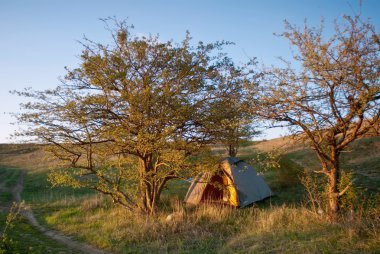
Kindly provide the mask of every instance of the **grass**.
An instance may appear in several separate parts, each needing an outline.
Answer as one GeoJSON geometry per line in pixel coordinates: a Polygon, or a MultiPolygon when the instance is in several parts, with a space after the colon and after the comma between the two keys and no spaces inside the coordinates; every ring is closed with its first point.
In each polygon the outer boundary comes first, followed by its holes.
{"type": "Polygon", "coordinates": [[[11,189],[16,183],[21,173],[21,171],[15,168],[2,166],[0,164],[0,208],[5,208],[11,204],[13,197],[11,193],[11,189]]]}
{"type": "Polygon", "coordinates": [[[3,203],[10,203],[12,200],[12,194],[10,192],[6,191],[2,191],[0,194],[0,204],[3,203]]]}
{"type": "MultiPolygon", "coordinates": [[[[342,170],[353,171],[355,180],[354,185],[369,195],[380,192],[380,137],[371,137],[369,138],[363,138],[356,141],[350,145],[347,151],[342,154],[341,165],[342,170]]],[[[287,154],[286,156],[291,160],[301,165],[307,169],[314,170],[319,169],[319,163],[314,153],[309,149],[302,149],[287,154]]]]}
{"type": "Polygon", "coordinates": [[[253,252],[264,253],[304,253],[375,253],[379,247],[379,235],[376,229],[380,224],[368,225],[355,221],[335,225],[327,222],[323,217],[319,217],[304,208],[283,206],[271,206],[267,208],[253,207],[245,209],[234,209],[226,207],[210,206],[202,206],[195,208],[189,208],[177,207],[173,210],[177,216],[171,221],[166,221],[167,212],[162,212],[153,217],[147,217],[134,216],[117,207],[98,205],[88,211],[88,204],[69,205],[46,217],[46,222],[69,234],[78,231],[80,239],[95,244],[99,247],[109,248],[118,253],[249,253],[253,252]]]}
{"type": "Polygon", "coordinates": [[[35,204],[44,203],[48,203],[53,202],[59,200],[64,200],[69,199],[75,197],[79,197],[94,194],[94,192],[90,190],[81,188],[77,189],[66,187],[57,187],[53,188],[50,182],[47,180],[48,170],[43,171],[37,170],[39,171],[29,171],[27,176],[24,182],[24,189],[21,197],[29,203],[35,204]]]}
{"type": "MultiPolygon", "coordinates": [[[[46,237],[27,223],[26,219],[20,217],[15,221],[13,226],[8,232],[8,236],[12,241],[12,250],[8,253],[28,253],[32,254],[53,253],[69,253],[73,254],[78,252],[72,251],[50,239],[51,238],[46,237]]],[[[2,230],[5,224],[6,214],[0,214],[0,230],[2,230]]]]}
{"type": "Polygon", "coordinates": [[[369,237],[365,244],[357,244],[363,241],[366,236],[374,233],[375,229],[371,227],[366,227],[362,225],[355,225],[355,223],[336,225],[328,223],[320,217],[310,213],[307,209],[296,207],[288,207],[282,206],[268,209],[264,211],[262,210],[252,214],[248,218],[247,224],[251,226],[242,226],[238,234],[228,241],[227,246],[223,249],[222,253],[229,253],[236,250],[241,253],[255,252],[260,253],[357,253],[376,252],[378,249],[378,237],[369,237]],[[359,234],[359,228],[363,231],[359,234]]]}
{"type": "Polygon", "coordinates": [[[5,167],[0,165],[0,176],[2,180],[0,182],[3,187],[8,188],[14,186],[16,183],[18,178],[19,178],[21,171],[16,168],[5,167]]]}
{"type": "MultiPolygon", "coordinates": [[[[4,253],[29,253],[33,254],[48,253],[77,253],[70,250],[47,237],[27,223],[26,219],[19,216],[6,231],[8,237],[11,241],[11,249],[4,253]]],[[[0,193],[0,241],[5,227],[7,214],[11,205],[13,198],[11,193],[11,189],[16,183],[21,173],[21,170],[11,167],[0,166],[0,184],[1,188],[0,193]]],[[[1,249],[0,247],[0,253],[3,253],[1,249]]]]}
{"type": "MultiPolygon", "coordinates": [[[[243,209],[206,205],[195,207],[184,207],[182,201],[190,183],[179,180],[171,181],[163,192],[160,210],[155,216],[149,217],[128,213],[123,209],[112,204],[108,198],[84,189],[52,188],[47,181],[48,165],[52,162],[41,161],[41,153],[33,149],[27,154],[21,147],[17,147],[3,159],[9,164],[29,169],[22,197],[31,205],[40,222],[50,227],[61,231],[79,240],[87,242],[100,248],[110,249],[116,253],[380,253],[380,205],[375,199],[371,205],[354,211],[346,216],[340,224],[333,224],[326,221],[325,217],[311,213],[303,204],[304,190],[298,179],[299,173],[305,168],[313,169],[318,167],[316,159],[310,150],[302,148],[288,149],[289,153],[280,159],[281,169],[271,170],[263,170],[259,165],[255,166],[268,183],[276,195],[251,207],[243,209]],[[167,220],[169,214],[174,218],[167,220]]],[[[343,155],[344,168],[355,170],[356,184],[374,196],[379,193],[380,151],[380,138],[369,138],[357,141],[351,146],[352,152],[343,155]]],[[[241,150],[242,158],[249,161],[256,156],[254,146],[267,147],[266,142],[244,144],[241,150]]],[[[2,172],[0,167],[0,176],[8,175],[7,179],[13,179],[9,172],[2,172]]],[[[7,150],[0,147],[3,154],[7,150]]]]}

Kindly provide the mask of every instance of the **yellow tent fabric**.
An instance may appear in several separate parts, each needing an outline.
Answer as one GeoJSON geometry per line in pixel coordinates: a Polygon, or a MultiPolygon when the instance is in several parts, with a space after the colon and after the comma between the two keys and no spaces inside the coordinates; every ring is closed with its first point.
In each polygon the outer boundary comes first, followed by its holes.
{"type": "Polygon", "coordinates": [[[223,183],[225,187],[226,185],[227,195],[227,203],[233,206],[237,207],[239,206],[239,202],[237,194],[236,189],[233,184],[233,182],[230,177],[226,176],[224,177],[223,178],[223,183]]]}

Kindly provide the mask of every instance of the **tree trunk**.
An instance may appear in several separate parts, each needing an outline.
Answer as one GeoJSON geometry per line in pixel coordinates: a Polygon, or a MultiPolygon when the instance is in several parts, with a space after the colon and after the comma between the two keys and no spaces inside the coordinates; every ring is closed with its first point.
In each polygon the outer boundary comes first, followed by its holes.
{"type": "Polygon", "coordinates": [[[139,158],[139,179],[140,177],[139,184],[139,189],[138,193],[140,201],[138,206],[141,211],[141,212],[146,213],[149,209],[149,187],[147,183],[146,182],[147,173],[148,171],[147,166],[147,162],[145,158],[139,158]]]}
{"type": "Polygon", "coordinates": [[[335,163],[334,167],[330,169],[329,180],[329,186],[328,190],[329,192],[328,196],[329,200],[329,213],[331,217],[332,220],[336,220],[339,210],[339,193],[338,189],[339,171],[339,167],[338,163],[335,163]]]}
{"type": "Polygon", "coordinates": [[[230,144],[229,146],[228,153],[229,151],[229,156],[232,157],[236,157],[237,153],[237,147],[233,145],[230,144]]]}
{"type": "Polygon", "coordinates": [[[141,180],[142,183],[139,185],[143,186],[141,187],[138,195],[140,196],[139,209],[144,213],[152,214],[154,213],[155,205],[154,197],[153,197],[151,188],[148,187],[148,184],[141,180]]]}
{"type": "Polygon", "coordinates": [[[157,168],[153,167],[153,158],[144,159],[140,158],[140,187],[139,192],[140,200],[140,204],[139,206],[140,210],[147,214],[154,214],[156,210],[156,207],[160,199],[160,196],[165,185],[167,181],[171,179],[176,178],[174,172],[169,172],[168,175],[160,177],[157,176],[157,168]]]}
{"type": "Polygon", "coordinates": [[[140,200],[138,204],[138,209],[139,207],[140,211],[145,213],[148,209],[148,205],[146,201],[147,200],[145,187],[143,182],[142,184],[140,179],[140,186],[139,190],[140,200]]]}
{"type": "Polygon", "coordinates": [[[140,198],[140,208],[144,213],[151,214],[155,213],[156,204],[159,199],[159,187],[155,178],[155,174],[154,169],[152,163],[152,157],[145,158],[140,158],[140,188],[139,192],[140,198]]]}

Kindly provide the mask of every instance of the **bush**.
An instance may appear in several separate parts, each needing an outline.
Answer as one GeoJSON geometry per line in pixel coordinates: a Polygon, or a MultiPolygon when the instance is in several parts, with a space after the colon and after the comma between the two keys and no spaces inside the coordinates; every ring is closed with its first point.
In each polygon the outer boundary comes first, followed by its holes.
{"type": "Polygon", "coordinates": [[[354,179],[352,171],[343,171],[342,169],[338,185],[338,188],[339,192],[341,191],[349,185],[351,185],[349,188],[339,200],[340,204],[340,209],[344,211],[350,211],[356,209],[359,203],[359,196],[358,189],[353,183],[354,179]]]}
{"type": "Polygon", "coordinates": [[[18,243],[14,241],[10,238],[8,234],[8,230],[13,228],[14,227],[14,223],[17,219],[19,215],[20,211],[21,208],[23,204],[18,204],[14,202],[11,207],[9,212],[6,218],[5,225],[0,236],[0,254],[15,253],[19,253],[18,248],[18,243]]]}

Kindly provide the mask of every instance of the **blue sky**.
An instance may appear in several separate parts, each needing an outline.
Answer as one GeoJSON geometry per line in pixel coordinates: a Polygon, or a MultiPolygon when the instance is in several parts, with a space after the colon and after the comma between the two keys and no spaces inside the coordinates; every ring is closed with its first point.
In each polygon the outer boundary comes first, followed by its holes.
{"type": "MultiPolygon", "coordinates": [[[[302,25],[306,17],[309,24],[318,25],[324,16],[327,32],[333,27],[332,21],[344,14],[353,15],[359,11],[358,0],[253,0],[249,1],[205,0],[182,1],[166,0],[137,0],[131,1],[101,0],[0,0],[0,143],[9,142],[8,136],[18,127],[9,123],[15,121],[7,113],[19,111],[19,104],[23,99],[8,93],[9,90],[20,90],[25,87],[32,87],[37,90],[55,87],[59,83],[57,79],[65,74],[64,66],[75,67],[79,64],[78,56],[81,51],[81,46],[78,42],[84,35],[98,42],[107,42],[110,34],[104,30],[104,24],[98,19],[110,16],[115,16],[120,19],[126,19],[135,26],[134,32],[140,34],[160,34],[161,40],[173,39],[177,41],[183,40],[186,30],[190,31],[194,41],[213,42],[217,40],[234,41],[236,45],[225,49],[236,62],[246,62],[249,57],[257,57],[258,61],[266,66],[278,64],[277,57],[282,56],[289,59],[290,55],[289,45],[284,39],[274,36],[273,33],[281,33],[283,29],[283,20],[286,19],[294,24],[302,25]]],[[[380,25],[380,0],[362,0],[362,16],[371,18],[378,32],[380,25]]],[[[270,130],[263,138],[271,138],[283,134],[278,130],[270,130]]]]}

